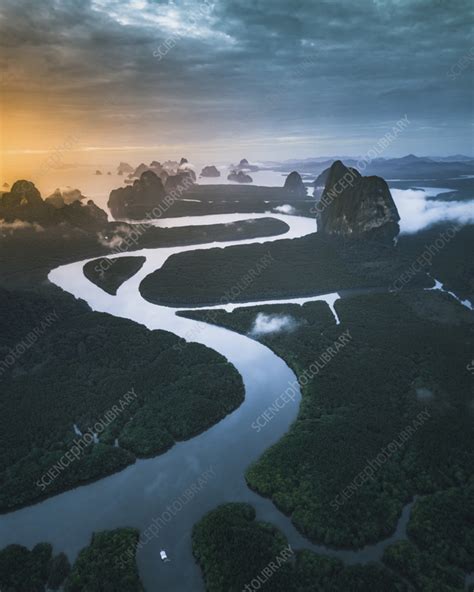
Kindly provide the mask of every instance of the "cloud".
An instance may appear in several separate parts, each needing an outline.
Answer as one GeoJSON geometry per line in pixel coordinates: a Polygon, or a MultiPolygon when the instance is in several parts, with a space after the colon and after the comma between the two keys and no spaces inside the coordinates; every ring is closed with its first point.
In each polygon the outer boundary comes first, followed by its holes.
{"type": "Polygon", "coordinates": [[[201,0],[154,1],[150,0],[3,0],[0,7],[0,71],[17,70],[18,76],[10,79],[5,93],[7,104],[19,115],[30,114],[23,125],[46,138],[52,116],[68,118],[82,131],[81,145],[147,144],[181,145],[186,142],[214,143],[226,139],[227,150],[254,139],[266,139],[262,146],[256,146],[245,156],[265,158],[299,155],[315,148],[363,153],[406,112],[416,126],[393,146],[395,152],[422,151],[428,143],[436,145],[443,125],[450,130],[443,138],[445,150],[471,150],[471,129],[464,123],[472,117],[471,67],[453,81],[446,74],[473,46],[470,23],[471,0],[442,1],[422,0],[376,0],[355,3],[351,0],[300,0],[293,6],[282,0],[223,0],[206,3],[201,0]],[[160,61],[153,57],[155,49],[174,34],[176,43],[160,61]],[[293,137],[297,134],[309,139],[295,147],[273,141],[277,137],[293,137]]]}
{"type": "Polygon", "coordinates": [[[232,37],[216,28],[217,20],[213,15],[215,3],[208,0],[195,1],[191,0],[182,0],[178,2],[165,2],[159,3],[142,0],[127,0],[119,2],[115,0],[92,0],[91,5],[92,9],[107,15],[115,20],[122,26],[134,26],[157,30],[175,39],[191,39],[210,40],[214,43],[221,41],[233,43],[232,37]]]}
{"type": "Polygon", "coordinates": [[[285,205],[278,206],[274,208],[273,207],[273,211],[278,212],[284,214],[294,214],[296,211],[294,207],[288,204],[283,204],[285,205]]]}
{"type": "MultiPolygon", "coordinates": [[[[119,225],[112,231],[105,234],[103,233],[98,233],[97,238],[98,242],[103,246],[107,248],[112,249],[120,248],[125,240],[132,236],[133,227],[124,225],[119,225]]],[[[127,250],[128,246],[125,246],[125,250],[127,250]]]]}
{"type": "Polygon", "coordinates": [[[286,331],[291,331],[297,328],[299,325],[298,321],[290,315],[285,315],[258,313],[251,330],[250,330],[249,335],[254,337],[286,331]]]}
{"type": "Polygon", "coordinates": [[[41,232],[45,230],[40,224],[36,223],[32,223],[16,219],[12,222],[7,222],[3,219],[0,219],[0,235],[5,236],[19,230],[33,230],[36,232],[41,232]]]}
{"type": "Polygon", "coordinates": [[[392,196],[397,206],[401,219],[400,225],[402,233],[414,233],[426,227],[442,221],[448,221],[457,222],[463,224],[470,224],[474,223],[474,200],[468,201],[453,201],[431,200],[427,199],[427,193],[420,189],[401,190],[399,189],[391,189],[392,196]]]}

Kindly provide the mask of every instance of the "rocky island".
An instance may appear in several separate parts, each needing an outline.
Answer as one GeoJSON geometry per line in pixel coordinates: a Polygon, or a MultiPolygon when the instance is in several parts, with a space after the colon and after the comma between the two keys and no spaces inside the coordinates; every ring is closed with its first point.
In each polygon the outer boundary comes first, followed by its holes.
{"type": "Polygon", "coordinates": [[[44,200],[48,203],[59,209],[61,209],[65,205],[69,205],[77,201],[82,201],[86,198],[79,189],[67,186],[65,187],[60,187],[56,188],[54,192],[48,197],[44,200]]]}
{"type": "Polygon", "coordinates": [[[240,183],[252,183],[253,181],[252,177],[241,170],[237,171],[236,170],[232,170],[229,174],[227,178],[230,181],[240,183]]]}
{"type": "Polygon", "coordinates": [[[120,175],[132,173],[134,171],[133,167],[129,164],[125,162],[120,162],[119,166],[117,168],[117,174],[120,175]]]}
{"type": "Polygon", "coordinates": [[[285,192],[291,196],[303,198],[307,196],[307,191],[300,174],[296,171],[292,171],[287,177],[285,181],[284,188],[285,192]]]}
{"type": "Polygon", "coordinates": [[[145,216],[147,212],[160,205],[166,194],[165,188],[161,179],[152,171],[146,170],[141,174],[140,179],[134,181],[133,185],[112,190],[109,197],[108,206],[114,218],[129,217],[135,217],[135,214],[139,217],[145,216]]]}
{"type": "Polygon", "coordinates": [[[378,176],[363,177],[356,169],[348,168],[340,161],[335,161],[328,172],[325,188],[320,199],[316,204],[316,212],[318,224],[318,231],[324,234],[346,238],[374,238],[378,240],[393,240],[399,233],[399,224],[400,217],[386,181],[378,176]]]}
{"type": "Polygon", "coordinates": [[[250,164],[248,160],[245,158],[241,160],[237,166],[232,165],[232,168],[238,170],[253,172],[257,172],[259,170],[259,166],[250,164]]]}
{"type": "Polygon", "coordinates": [[[200,176],[201,177],[220,177],[221,175],[220,171],[218,170],[216,166],[212,165],[210,166],[205,166],[202,170],[200,176]]]}
{"type": "Polygon", "coordinates": [[[101,230],[107,223],[107,214],[95,205],[92,200],[88,200],[86,205],[82,204],[80,199],[84,198],[79,190],[57,190],[47,199],[43,200],[39,191],[31,181],[23,180],[18,180],[13,185],[10,192],[3,193],[0,199],[0,218],[11,223],[18,221],[41,225],[43,227],[55,226],[62,223],[75,227],[87,230],[101,230]]]}

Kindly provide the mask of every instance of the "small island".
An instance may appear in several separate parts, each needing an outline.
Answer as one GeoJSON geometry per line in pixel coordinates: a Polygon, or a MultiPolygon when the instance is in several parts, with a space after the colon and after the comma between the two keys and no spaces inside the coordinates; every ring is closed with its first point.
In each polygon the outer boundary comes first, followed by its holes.
{"type": "Polygon", "coordinates": [[[200,176],[203,177],[220,177],[221,175],[220,171],[218,170],[216,166],[212,165],[213,166],[207,166],[202,169],[200,176]]]}
{"type": "Polygon", "coordinates": [[[232,170],[229,174],[227,178],[230,181],[240,183],[253,183],[253,180],[251,176],[245,173],[241,170],[237,171],[236,170],[232,170]]]}
{"type": "Polygon", "coordinates": [[[112,295],[116,295],[117,291],[122,284],[137,273],[146,261],[146,257],[122,257],[118,258],[100,258],[89,262],[84,265],[84,274],[88,279],[106,292],[112,295]]]}
{"type": "Polygon", "coordinates": [[[285,192],[291,197],[306,198],[307,194],[307,190],[305,186],[301,176],[297,171],[292,171],[287,177],[285,181],[284,188],[285,192]]]}

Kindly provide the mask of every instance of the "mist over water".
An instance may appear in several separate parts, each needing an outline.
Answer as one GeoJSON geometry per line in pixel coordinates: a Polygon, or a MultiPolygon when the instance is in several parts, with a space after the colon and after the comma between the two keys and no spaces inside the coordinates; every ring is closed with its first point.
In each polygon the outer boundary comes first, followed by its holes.
{"type": "Polygon", "coordinates": [[[442,221],[447,221],[456,222],[459,224],[470,224],[474,223],[474,200],[464,201],[453,201],[433,200],[427,199],[431,191],[420,189],[412,189],[404,190],[391,188],[391,192],[398,209],[401,218],[400,225],[402,233],[415,233],[422,229],[442,221]]]}

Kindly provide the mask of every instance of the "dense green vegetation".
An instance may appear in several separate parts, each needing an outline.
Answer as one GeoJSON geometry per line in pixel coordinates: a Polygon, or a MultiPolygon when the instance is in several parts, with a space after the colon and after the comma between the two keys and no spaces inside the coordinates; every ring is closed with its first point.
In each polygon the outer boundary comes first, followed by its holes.
{"type": "Polygon", "coordinates": [[[116,295],[117,291],[122,284],[137,273],[146,261],[146,257],[121,257],[117,258],[101,258],[90,261],[83,266],[84,274],[88,279],[106,292],[112,295],[116,295]]]}
{"type": "MultiPolygon", "coordinates": [[[[145,224],[125,225],[125,235],[133,236],[132,232],[138,230],[139,235],[136,243],[132,244],[131,250],[138,248],[152,248],[226,241],[247,239],[264,236],[272,236],[286,233],[289,228],[286,223],[274,218],[264,218],[243,220],[226,224],[219,223],[200,226],[195,226],[162,228],[145,224]]],[[[124,223],[120,223],[114,231],[120,233],[124,223]]]]}
{"type": "Polygon", "coordinates": [[[131,528],[124,528],[111,531],[100,532],[94,534],[90,545],[81,551],[66,582],[64,592],[145,592],[139,577],[137,566],[134,558],[124,565],[117,563],[117,556],[137,544],[139,537],[139,531],[131,528]]]}
{"type": "Polygon", "coordinates": [[[435,590],[439,592],[462,592],[464,589],[464,584],[465,576],[461,571],[447,564],[428,553],[420,551],[412,542],[405,540],[390,546],[384,553],[384,560],[385,564],[395,571],[399,573],[408,581],[412,584],[414,589],[418,591],[428,591],[435,590]]]}
{"type": "Polygon", "coordinates": [[[134,225],[121,222],[110,223],[104,233],[88,232],[72,228],[67,230],[60,226],[39,231],[32,229],[19,230],[6,233],[0,227],[0,284],[6,287],[30,288],[43,282],[50,270],[60,265],[84,259],[102,256],[111,256],[120,252],[131,252],[145,248],[169,247],[217,241],[238,240],[262,236],[270,236],[284,233],[289,229],[286,224],[278,220],[266,218],[256,220],[252,219],[223,225],[219,224],[171,228],[162,228],[141,224],[134,225]]]}
{"type": "MultiPolygon", "coordinates": [[[[187,236],[187,241],[201,237],[200,242],[237,240],[252,238],[259,236],[265,236],[281,234],[288,230],[288,226],[281,221],[269,218],[264,219],[248,220],[226,225],[213,225],[209,227],[197,227],[190,229],[190,234],[195,237],[187,236]]],[[[137,273],[147,259],[143,257],[120,257],[118,258],[100,258],[89,262],[84,265],[84,275],[92,282],[110,294],[115,295],[118,289],[124,282],[137,273]]],[[[155,248],[159,243],[161,229],[154,227],[150,227],[139,236],[141,246],[148,245],[155,248]]]]}
{"type": "Polygon", "coordinates": [[[69,574],[71,569],[69,561],[66,555],[61,552],[56,556],[52,558],[50,565],[50,570],[49,577],[47,583],[47,587],[50,589],[55,590],[59,588],[69,574]]]}
{"type": "Polygon", "coordinates": [[[265,244],[256,244],[178,254],[168,259],[164,266],[144,279],[141,286],[142,295],[151,302],[175,306],[202,306],[219,304],[223,296],[233,290],[262,257],[271,257],[271,264],[255,276],[250,284],[233,298],[234,302],[304,296],[355,288],[382,287],[410,289],[434,285],[427,273],[438,279],[462,298],[469,298],[474,302],[474,268],[471,254],[474,249],[474,225],[464,226],[438,250],[433,245],[442,233],[451,229],[453,224],[441,224],[412,235],[401,235],[396,248],[373,243],[335,240],[316,234],[299,239],[283,240],[265,244]],[[426,252],[427,247],[431,247],[430,260],[417,266],[416,260],[426,252]],[[411,278],[406,283],[400,280],[408,272],[411,278]],[[180,273],[183,268],[188,269],[186,274],[180,273]]]}
{"type": "MultiPolygon", "coordinates": [[[[278,332],[264,336],[259,336],[259,340],[263,342],[272,349],[280,352],[279,344],[283,339],[295,336],[294,331],[298,330],[298,335],[307,340],[315,333],[320,334],[335,324],[334,316],[325,302],[321,301],[309,302],[302,306],[295,304],[271,304],[245,307],[235,309],[231,314],[221,309],[189,311],[179,311],[177,315],[198,320],[202,320],[220,325],[242,334],[253,336],[252,331],[257,315],[261,313],[270,317],[289,317],[294,323],[291,333],[278,332]]],[[[294,351],[287,351],[285,358],[293,367],[299,367],[298,357],[294,351]]]]}
{"type": "Polygon", "coordinates": [[[320,556],[308,551],[293,551],[282,534],[271,525],[255,521],[255,510],[247,504],[226,504],[208,513],[193,529],[193,552],[201,567],[208,592],[237,592],[260,589],[275,592],[366,592],[370,590],[388,592],[403,592],[408,589],[401,579],[378,564],[346,567],[338,560],[320,556]]]}
{"type": "Polygon", "coordinates": [[[18,545],[10,545],[0,551],[0,591],[5,592],[44,592],[46,586],[52,590],[57,590],[69,573],[70,566],[66,556],[62,552],[53,558],[51,545],[41,542],[30,551],[25,547],[18,545]]]}
{"type": "MultiPolygon", "coordinates": [[[[474,471],[474,441],[472,437],[472,377],[466,368],[472,348],[472,314],[442,292],[420,292],[393,294],[375,294],[342,299],[335,304],[342,323],[338,327],[324,303],[309,303],[300,308],[294,305],[273,307],[275,313],[288,315],[297,321],[293,330],[258,337],[289,363],[299,377],[315,360],[321,363],[323,355],[345,330],[350,330],[351,341],[302,387],[303,399],[298,418],[286,435],[249,468],[246,476],[251,487],[271,498],[293,521],[299,529],[313,540],[331,545],[357,547],[388,535],[393,531],[403,505],[416,493],[430,493],[452,486],[464,486],[474,471]],[[382,451],[396,441],[396,447],[376,464],[370,479],[359,477],[382,451]],[[420,421],[418,413],[426,411],[428,419],[420,421]],[[409,438],[401,439],[409,427],[409,438]]],[[[239,309],[232,313],[199,311],[184,314],[248,333],[259,311],[271,312],[272,307],[239,309]]]]}
{"type": "Polygon", "coordinates": [[[474,568],[474,480],[466,488],[452,488],[426,496],[418,500],[413,508],[408,527],[409,541],[401,541],[389,547],[384,553],[384,562],[411,582],[416,590],[438,590],[442,592],[460,591],[464,590],[465,572],[472,572],[474,568]]]}
{"type": "Polygon", "coordinates": [[[439,561],[455,565],[467,572],[474,572],[474,479],[471,479],[470,485],[463,488],[452,488],[429,495],[417,501],[414,507],[408,527],[408,534],[420,549],[427,551],[439,561]]]}
{"type": "MultiPolygon", "coordinates": [[[[291,315],[296,321],[294,331],[260,337],[300,374],[348,328],[354,340],[303,389],[304,398],[298,420],[287,435],[247,472],[248,484],[274,500],[310,538],[336,545],[357,546],[391,533],[402,505],[416,493],[429,494],[417,503],[409,529],[410,540],[390,547],[384,561],[420,590],[459,591],[464,570],[473,569],[472,508],[472,491],[466,487],[474,468],[471,377],[465,369],[472,352],[472,322],[466,311],[438,293],[362,296],[336,304],[343,323],[337,328],[326,304],[268,307],[192,315],[247,333],[252,329],[256,313],[291,315]],[[404,430],[424,408],[431,417],[377,472],[373,481],[367,481],[342,505],[333,502],[376,455],[404,430]]],[[[35,287],[36,293],[0,291],[0,511],[6,511],[121,469],[139,457],[154,455],[212,425],[241,403],[244,393],[239,375],[223,358],[196,343],[177,348],[178,338],[161,331],[151,332],[131,322],[89,311],[88,307],[53,288],[35,287]],[[85,432],[131,389],[138,394],[100,435],[100,443],[92,445],[43,489],[36,484],[69,451],[75,439],[74,423],[85,432]],[[11,352],[54,311],[58,317],[12,365],[1,366],[11,352]]],[[[236,300],[292,296],[357,287],[390,285],[437,236],[438,228],[401,239],[395,252],[372,246],[328,243],[317,237],[198,253],[203,266],[195,268],[195,259],[172,259],[164,287],[171,300],[187,293],[181,305],[216,302],[269,252],[274,260],[236,300]],[[188,264],[186,278],[175,274],[188,264]]],[[[250,509],[230,509],[196,528],[193,545],[210,590],[229,589],[266,565],[267,549],[277,550],[286,542],[275,529],[255,522],[250,509]]],[[[60,228],[41,232],[16,233],[0,239],[0,270],[3,282],[30,287],[44,279],[48,269],[69,261],[111,253],[91,234],[73,231],[66,241],[60,228]]],[[[404,590],[404,586],[382,566],[344,568],[339,562],[303,551],[274,575],[266,589],[301,592],[313,590],[404,590]]],[[[64,554],[53,558],[43,544],[32,551],[13,545],[0,553],[0,590],[27,592],[57,587],[70,567],[64,554]]],[[[136,534],[101,534],[74,571],[78,586],[67,591],[122,590],[122,577],[130,579],[130,590],[141,590],[134,564],[127,575],[117,573],[109,557],[123,543],[128,549],[136,534]]],[[[461,296],[472,296],[472,227],[466,227],[424,268],[461,296]]],[[[262,235],[266,232],[252,223],[243,228],[152,229],[131,249],[158,246],[262,235]]],[[[430,285],[419,274],[407,287],[430,285]]],[[[286,230],[268,227],[268,234],[286,230]]]]}
{"type": "Polygon", "coordinates": [[[8,510],[119,470],[134,461],[136,456],[148,456],[163,452],[177,440],[186,439],[209,427],[238,406],[243,401],[244,391],[240,375],[221,355],[197,343],[175,348],[178,338],[167,332],[151,331],[133,322],[93,312],[84,304],[53,289],[47,299],[31,293],[0,291],[0,382],[0,510],[8,510]],[[73,430],[74,423],[84,434],[100,421],[105,425],[97,444],[84,445],[78,457],[64,459],[79,438],[73,430]],[[51,468],[62,463],[62,467],[52,473],[51,468]],[[118,438],[119,447],[113,445],[118,438]]]}
{"type": "Polygon", "coordinates": [[[139,576],[135,558],[131,557],[128,562],[117,563],[117,557],[126,550],[135,547],[139,538],[139,531],[131,528],[124,528],[111,531],[105,531],[93,534],[91,544],[80,552],[72,569],[65,554],[61,553],[53,557],[51,545],[46,543],[37,544],[31,551],[21,545],[11,545],[0,551],[0,591],[5,592],[43,592],[62,589],[66,592],[135,592],[144,592],[139,576]]]}
{"type": "MultiPolygon", "coordinates": [[[[255,512],[251,505],[232,503],[220,506],[203,517],[193,530],[193,552],[202,570],[207,592],[238,592],[257,588],[274,592],[363,592],[367,590],[437,592],[462,592],[464,588],[464,572],[472,570],[474,553],[474,482],[465,488],[453,488],[424,497],[416,502],[410,519],[408,531],[411,540],[399,541],[386,549],[383,560],[389,570],[378,564],[346,566],[339,560],[307,551],[293,550],[283,535],[273,525],[255,521],[255,512]]],[[[134,557],[123,565],[115,560],[138,542],[139,532],[131,527],[94,534],[90,545],[81,551],[70,574],[69,562],[63,552],[53,558],[51,545],[39,544],[31,551],[18,545],[11,545],[0,552],[0,587],[7,592],[45,592],[45,586],[54,591],[64,582],[64,592],[139,592],[143,591],[134,557]]]]}
{"type": "Polygon", "coordinates": [[[401,575],[412,584],[414,589],[418,591],[428,591],[435,590],[439,592],[462,592],[464,588],[464,573],[429,554],[421,551],[410,541],[404,540],[391,545],[384,553],[384,561],[387,566],[401,575]]]}
{"type": "MultiPolygon", "coordinates": [[[[452,291],[462,299],[467,298],[474,303],[474,261],[472,255],[474,251],[474,225],[467,225],[460,228],[453,239],[446,242],[433,256],[432,264],[426,267],[426,271],[443,283],[445,288],[452,291]]],[[[400,242],[400,248],[405,256],[413,260],[425,251],[427,246],[433,246],[443,233],[454,227],[454,224],[439,224],[416,234],[403,236],[400,242]]]]}
{"type": "MultiPolygon", "coordinates": [[[[280,298],[291,298],[356,288],[391,286],[403,271],[409,267],[411,260],[396,253],[392,247],[358,242],[339,242],[316,233],[300,239],[284,240],[263,244],[255,244],[177,254],[169,258],[161,268],[145,278],[140,287],[143,297],[151,302],[173,306],[203,306],[221,303],[223,295],[233,292],[232,302],[280,298]],[[252,281],[242,290],[235,290],[251,270],[255,271],[252,281]],[[271,262],[261,270],[256,270],[256,263],[265,259],[271,262]],[[181,269],[186,269],[187,273],[183,274],[181,269]]],[[[423,274],[418,274],[412,281],[411,286],[430,286],[434,283],[423,274]]]]}
{"type": "MultiPolygon", "coordinates": [[[[305,199],[297,198],[293,195],[288,194],[283,188],[286,177],[282,175],[282,187],[242,186],[225,184],[225,185],[195,185],[188,188],[182,195],[183,199],[177,198],[169,206],[164,204],[156,209],[162,218],[173,217],[211,215],[234,213],[265,213],[271,211],[276,207],[287,204],[291,204],[297,214],[311,217],[314,204],[313,198],[309,196],[305,199]]],[[[132,219],[142,219],[148,214],[152,213],[154,209],[147,205],[128,207],[128,216],[132,219]]]]}

